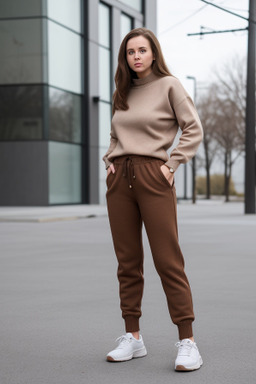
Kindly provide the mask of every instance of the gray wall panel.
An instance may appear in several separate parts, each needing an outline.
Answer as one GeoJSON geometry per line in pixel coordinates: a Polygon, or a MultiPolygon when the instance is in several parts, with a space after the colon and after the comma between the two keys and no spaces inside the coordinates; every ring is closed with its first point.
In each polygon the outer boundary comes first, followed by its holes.
{"type": "Polygon", "coordinates": [[[48,205],[48,142],[34,142],[0,142],[0,206],[43,206],[48,205]]]}
{"type": "Polygon", "coordinates": [[[152,30],[152,32],[156,34],[156,22],[157,16],[156,11],[157,13],[157,7],[156,0],[148,0],[146,1],[145,2],[145,27],[151,30],[152,30]]]}

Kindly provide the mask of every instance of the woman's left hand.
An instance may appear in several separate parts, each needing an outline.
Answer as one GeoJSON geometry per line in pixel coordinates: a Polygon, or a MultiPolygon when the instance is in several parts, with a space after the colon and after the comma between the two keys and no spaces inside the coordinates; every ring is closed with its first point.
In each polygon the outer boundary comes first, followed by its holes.
{"type": "Polygon", "coordinates": [[[164,164],[160,167],[160,168],[166,179],[167,179],[171,186],[173,186],[174,180],[174,173],[171,173],[169,168],[164,164]]]}

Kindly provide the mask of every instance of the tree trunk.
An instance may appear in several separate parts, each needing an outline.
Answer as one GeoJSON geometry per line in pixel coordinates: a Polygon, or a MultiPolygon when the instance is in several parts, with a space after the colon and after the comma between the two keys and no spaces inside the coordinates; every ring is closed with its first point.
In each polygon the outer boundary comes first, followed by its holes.
{"type": "Polygon", "coordinates": [[[228,183],[229,185],[228,178],[228,151],[225,151],[225,155],[224,164],[225,167],[224,172],[224,191],[225,201],[228,202],[229,200],[229,188],[228,183]]]}
{"type": "Polygon", "coordinates": [[[208,166],[206,169],[207,174],[206,172],[206,199],[210,199],[211,195],[210,197],[211,194],[210,183],[210,170],[208,166]]]}
{"type": "Polygon", "coordinates": [[[230,201],[230,183],[231,179],[232,165],[233,165],[232,160],[232,154],[230,151],[229,155],[228,164],[228,191],[227,189],[228,193],[226,202],[227,201],[230,201]]]}
{"type": "Polygon", "coordinates": [[[228,202],[230,201],[230,185],[231,175],[232,165],[231,152],[229,151],[227,151],[225,155],[225,201],[228,202]]]}
{"type": "Polygon", "coordinates": [[[210,199],[211,192],[210,187],[210,164],[209,160],[208,143],[206,142],[204,142],[205,160],[206,178],[206,199],[210,199]]]}

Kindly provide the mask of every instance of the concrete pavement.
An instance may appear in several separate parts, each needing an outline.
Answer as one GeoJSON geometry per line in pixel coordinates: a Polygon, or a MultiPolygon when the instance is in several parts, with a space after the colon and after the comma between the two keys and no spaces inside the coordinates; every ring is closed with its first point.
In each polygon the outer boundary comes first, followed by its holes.
{"type": "Polygon", "coordinates": [[[73,220],[82,219],[101,216],[106,216],[107,214],[106,205],[85,205],[73,205],[59,206],[37,207],[0,207],[0,222],[49,222],[58,221],[73,220]]]}
{"type": "Polygon", "coordinates": [[[256,287],[255,273],[256,267],[256,215],[243,215],[243,205],[239,203],[201,202],[194,206],[185,203],[178,206],[180,242],[186,262],[186,269],[192,288],[196,317],[194,328],[196,340],[204,361],[202,369],[192,373],[175,373],[173,367],[176,351],[174,344],[177,340],[176,327],[170,322],[164,294],[157,274],[154,268],[147,240],[144,235],[145,255],[145,288],[141,329],[148,352],[147,357],[120,364],[106,363],[105,354],[116,345],[114,340],[123,333],[123,323],[120,315],[115,260],[105,207],[88,211],[80,206],[59,207],[59,212],[34,211],[25,208],[11,216],[11,210],[0,208],[0,220],[9,215],[9,220],[0,223],[0,313],[0,384],[107,384],[150,383],[229,384],[254,384],[256,373],[255,361],[256,287]],[[36,220],[42,217],[63,218],[66,220],[36,220]],[[78,220],[79,216],[92,218],[78,220]]]}

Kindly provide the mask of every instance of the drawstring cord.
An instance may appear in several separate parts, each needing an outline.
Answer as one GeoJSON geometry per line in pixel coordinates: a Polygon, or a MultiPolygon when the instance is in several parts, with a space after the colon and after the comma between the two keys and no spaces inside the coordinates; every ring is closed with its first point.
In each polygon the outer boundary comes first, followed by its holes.
{"type": "Polygon", "coordinates": [[[133,188],[132,183],[132,179],[136,179],[135,173],[134,170],[134,165],[132,161],[132,158],[128,157],[127,157],[124,162],[123,165],[123,177],[127,177],[128,175],[128,185],[130,189],[133,188]]]}

